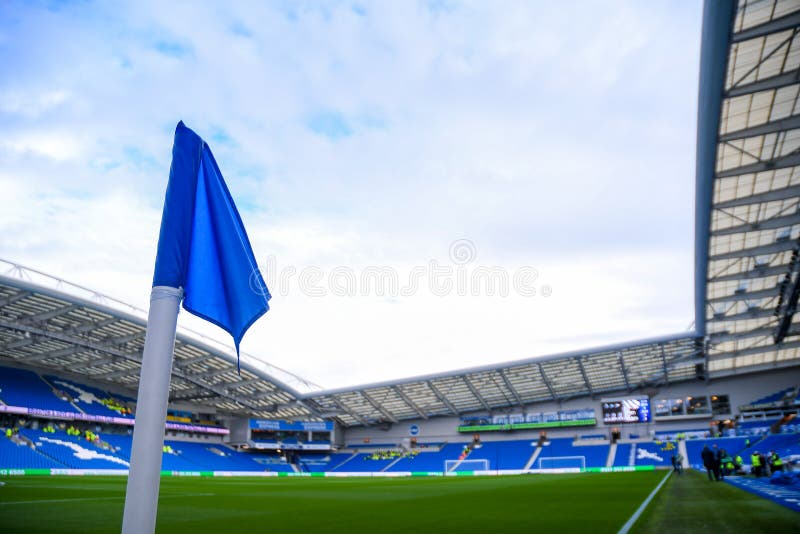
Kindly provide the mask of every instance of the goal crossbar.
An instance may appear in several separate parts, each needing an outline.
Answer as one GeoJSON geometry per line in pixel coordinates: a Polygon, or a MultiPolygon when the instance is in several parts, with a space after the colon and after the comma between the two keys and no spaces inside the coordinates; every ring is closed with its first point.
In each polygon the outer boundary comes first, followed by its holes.
{"type": "Polygon", "coordinates": [[[485,459],[466,459],[462,460],[445,460],[444,465],[444,473],[468,471],[487,471],[490,469],[489,460],[485,459]]]}
{"type": "Polygon", "coordinates": [[[586,467],[586,460],[585,456],[558,456],[556,457],[547,457],[538,459],[539,469],[552,469],[579,468],[584,471],[586,467]]]}

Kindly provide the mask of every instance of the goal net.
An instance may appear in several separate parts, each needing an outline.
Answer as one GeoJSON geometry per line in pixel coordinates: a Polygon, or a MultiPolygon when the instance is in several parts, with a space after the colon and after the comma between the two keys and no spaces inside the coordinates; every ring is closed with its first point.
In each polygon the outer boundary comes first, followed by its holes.
{"type": "Polygon", "coordinates": [[[444,467],[444,473],[482,471],[488,471],[490,468],[488,459],[465,459],[463,460],[445,460],[444,467]]]}
{"type": "Polygon", "coordinates": [[[585,456],[562,456],[560,457],[555,457],[539,458],[538,462],[539,464],[539,469],[554,469],[585,470],[585,456]]]}

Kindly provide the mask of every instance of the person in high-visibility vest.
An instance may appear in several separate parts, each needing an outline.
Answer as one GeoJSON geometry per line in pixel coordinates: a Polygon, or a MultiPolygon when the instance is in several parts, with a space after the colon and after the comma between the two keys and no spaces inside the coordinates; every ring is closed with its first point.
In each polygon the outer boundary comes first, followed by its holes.
{"type": "Polygon", "coordinates": [[[734,469],[737,474],[742,474],[743,462],[742,456],[737,454],[734,459],[734,469]]]}
{"type": "Polygon", "coordinates": [[[782,461],[780,457],[777,453],[773,451],[770,456],[770,460],[773,474],[778,471],[783,472],[783,466],[782,461]]]}
{"type": "Polygon", "coordinates": [[[757,451],[756,451],[751,454],[751,459],[753,474],[757,477],[761,477],[761,471],[760,457],[757,451]]]}

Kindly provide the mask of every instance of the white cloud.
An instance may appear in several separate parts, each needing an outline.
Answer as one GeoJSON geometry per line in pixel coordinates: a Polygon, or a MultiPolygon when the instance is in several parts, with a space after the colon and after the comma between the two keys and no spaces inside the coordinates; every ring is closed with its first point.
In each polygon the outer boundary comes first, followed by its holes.
{"type": "Polygon", "coordinates": [[[37,117],[56,108],[68,100],[70,96],[68,92],[56,89],[34,94],[12,91],[8,91],[0,95],[0,113],[19,114],[31,118],[37,117]]]}
{"type": "Polygon", "coordinates": [[[22,132],[15,136],[10,136],[0,142],[0,146],[11,152],[16,156],[24,156],[28,155],[41,156],[60,162],[71,159],[78,159],[82,157],[84,150],[80,140],[76,138],[75,133],[57,132],[22,132]]]}

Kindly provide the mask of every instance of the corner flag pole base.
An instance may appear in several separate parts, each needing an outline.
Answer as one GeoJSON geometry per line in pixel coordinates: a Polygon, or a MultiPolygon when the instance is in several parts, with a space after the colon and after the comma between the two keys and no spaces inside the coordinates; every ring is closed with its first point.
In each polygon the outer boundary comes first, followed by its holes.
{"type": "Polygon", "coordinates": [[[183,293],[182,289],[163,286],[152,287],[145,343],[143,353],[136,410],[131,459],[128,478],[122,529],[122,534],[145,534],[155,532],[163,443],[178,313],[183,293]]]}

